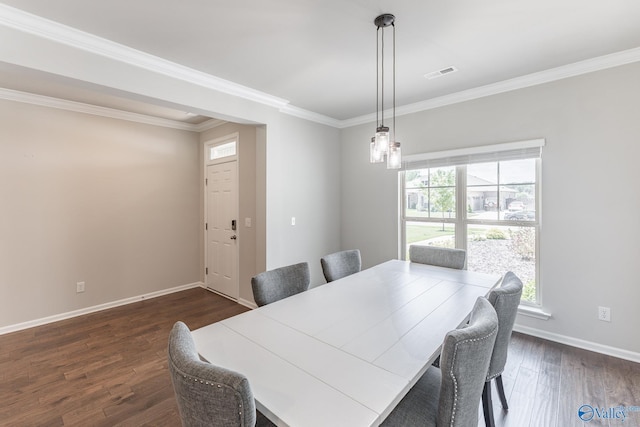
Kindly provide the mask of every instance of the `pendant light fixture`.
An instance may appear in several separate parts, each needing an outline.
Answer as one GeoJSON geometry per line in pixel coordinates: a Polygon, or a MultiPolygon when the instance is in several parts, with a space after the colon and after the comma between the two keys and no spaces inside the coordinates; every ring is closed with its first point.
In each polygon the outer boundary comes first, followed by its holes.
{"type": "Polygon", "coordinates": [[[395,17],[391,14],[381,14],[374,21],[376,29],[376,132],[370,143],[370,163],[381,163],[386,159],[388,169],[398,169],[401,165],[401,153],[400,142],[395,140],[395,37],[395,17]],[[384,122],[385,98],[385,48],[384,35],[385,29],[391,26],[393,28],[392,35],[393,39],[392,46],[392,95],[393,127],[391,130],[384,122]]]}

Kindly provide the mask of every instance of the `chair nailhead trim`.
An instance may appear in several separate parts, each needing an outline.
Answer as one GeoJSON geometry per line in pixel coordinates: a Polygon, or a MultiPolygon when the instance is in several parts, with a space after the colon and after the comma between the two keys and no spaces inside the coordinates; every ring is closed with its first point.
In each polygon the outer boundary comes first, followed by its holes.
{"type": "MultiPolygon", "coordinates": [[[[214,383],[196,378],[190,377],[184,374],[182,374],[183,378],[187,380],[193,380],[194,382],[212,386],[217,386],[217,388],[222,388],[222,385],[218,383],[214,383]]],[[[242,410],[242,403],[239,403],[239,409],[240,409],[238,413],[241,417],[243,413],[242,410]]]]}
{"type": "MultiPolygon", "coordinates": [[[[452,363],[452,368],[448,371],[453,380],[454,384],[454,399],[452,412],[451,421],[450,425],[453,426],[455,418],[458,398],[458,393],[457,380],[453,372],[453,367],[454,363],[452,363]]],[[[458,345],[463,343],[470,342],[485,340],[497,333],[497,328],[491,332],[487,335],[483,337],[470,339],[462,341],[456,343],[454,349],[453,359],[455,362],[458,345]]]]}
{"type": "Polygon", "coordinates": [[[223,387],[222,386],[221,384],[211,382],[203,380],[197,378],[193,378],[183,374],[183,378],[187,380],[193,380],[194,382],[198,382],[202,384],[214,386],[216,386],[219,388],[223,387]]]}

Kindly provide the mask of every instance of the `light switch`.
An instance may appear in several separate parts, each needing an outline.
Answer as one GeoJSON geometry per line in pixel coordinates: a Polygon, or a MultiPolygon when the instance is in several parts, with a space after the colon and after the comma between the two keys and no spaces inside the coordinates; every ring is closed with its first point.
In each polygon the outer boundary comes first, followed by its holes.
{"type": "Polygon", "coordinates": [[[252,219],[250,218],[245,218],[245,227],[251,227],[252,225],[252,219]]]}
{"type": "Polygon", "coordinates": [[[291,217],[291,225],[294,226],[295,226],[296,222],[296,218],[295,217],[291,217]]]}

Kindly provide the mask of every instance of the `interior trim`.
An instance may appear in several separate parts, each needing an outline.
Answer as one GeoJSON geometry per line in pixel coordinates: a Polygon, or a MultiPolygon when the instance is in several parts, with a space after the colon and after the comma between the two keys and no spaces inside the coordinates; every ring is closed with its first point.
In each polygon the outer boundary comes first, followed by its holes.
{"type": "Polygon", "coordinates": [[[18,331],[55,322],[96,312],[129,304],[145,300],[170,294],[197,287],[202,287],[205,285],[201,282],[196,282],[188,284],[150,293],[127,298],[115,301],[84,308],[68,312],[29,321],[0,328],[0,335],[18,331]]]}
{"type": "Polygon", "coordinates": [[[439,151],[415,154],[405,156],[404,161],[408,163],[436,159],[442,159],[463,156],[470,156],[483,154],[516,150],[525,150],[531,148],[540,148],[545,146],[546,142],[545,138],[539,138],[535,139],[486,145],[439,151]]]}
{"type": "Polygon", "coordinates": [[[0,88],[0,99],[32,104],[46,107],[76,112],[111,118],[169,128],[197,132],[201,132],[221,125],[227,122],[216,119],[211,119],[200,124],[193,124],[136,113],[105,107],[98,106],[41,95],[0,88]]]}
{"type": "Polygon", "coordinates": [[[514,331],[555,342],[607,355],[627,360],[638,363],[640,363],[640,353],[601,344],[567,336],[516,324],[513,329],[514,331]]]}
{"type": "Polygon", "coordinates": [[[23,11],[15,8],[0,4],[0,24],[59,43],[96,54],[124,63],[183,80],[224,93],[247,99],[279,109],[290,102],[284,99],[202,72],[193,69],[85,32],[23,11]]]}
{"type": "Polygon", "coordinates": [[[531,317],[542,320],[549,320],[552,316],[551,314],[543,311],[542,309],[535,307],[523,305],[518,306],[518,314],[524,316],[531,317]]]}
{"type": "MultiPolygon", "coordinates": [[[[115,60],[235,96],[276,108],[283,113],[337,128],[346,128],[375,121],[375,113],[344,120],[339,120],[290,105],[288,100],[271,95],[155,56],[26,12],[0,3],[0,24],[12,28],[115,60]]],[[[640,47],[639,47],[539,72],[502,81],[444,96],[402,106],[396,107],[396,116],[401,116],[537,85],[592,72],[640,61],[640,47]]]]}
{"type": "Polygon", "coordinates": [[[343,121],[310,111],[289,104],[279,109],[280,112],[286,114],[307,120],[336,128],[341,128],[346,127],[342,125],[343,121]]]}
{"type": "MultiPolygon", "coordinates": [[[[593,72],[628,64],[640,61],[640,48],[631,49],[582,61],[575,63],[491,84],[415,103],[397,107],[395,116],[400,116],[437,108],[511,91],[538,85],[593,72]]],[[[377,115],[373,113],[341,121],[340,127],[344,128],[374,122],[377,115]]],[[[387,110],[384,115],[391,114],[391,110],[387,110]]]]}

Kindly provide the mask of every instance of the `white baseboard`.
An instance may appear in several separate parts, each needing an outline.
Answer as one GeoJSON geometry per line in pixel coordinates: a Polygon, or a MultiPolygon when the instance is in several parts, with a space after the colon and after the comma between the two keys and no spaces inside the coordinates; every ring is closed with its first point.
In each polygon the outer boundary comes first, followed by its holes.
{"type": "Polygon", "coordinates": [[[141,301],[197,287],[204,287],[200,281],[193,283],[150,293],[98,305],[42,318],[17,324],[7,326],[0,328],[0,335],[18,331],[75,317],[100,311],[141,301]]]}
{"type": "Polygon", "coordinates": [[[238,298],[236,299],[222,293],[218,292],[215,290],[202,284],[202,287],[207,290],[218,295],[222,296],[248,308],[252,309],[256,309],[257,305],[252,301],[247,300],[242,298],[238,298]]]}
{"type": "Polygon", "coordinates": [[[640,353],[630,351],[597,343],[545,331],[538,329],[525,326],[515,325],[513,330],[525,334],[571,346],[595,352],[623,359],[638,363],[640,363],[640,353]]]}
{"type": "Polygon", "coordinates": [[[251,309],[255,309],[257,308],[257,304],[256,306],[255,302],[239,298],[237,302],[242,305],[251,309]]]}
{"type": "MultiPolygon", "coordinates": [[[[208,290],[201,281],[189,284],[183,285],[163,290],[98,305],[29,321],[0,328],[0,335],[18,331],[75,317],[125,305],[144,300],[154,298],[197,287],[201,287],[208,290]]],[[[516,324],[514,327],[514,331],[567,345],[616,357],[638,363],[640,363],[640,353],[630,351],[584,340],[516,324]]],[[[258,308],[253,301],[251,301],[240,298],[235,302],[252,309],[258,308]]]]}

